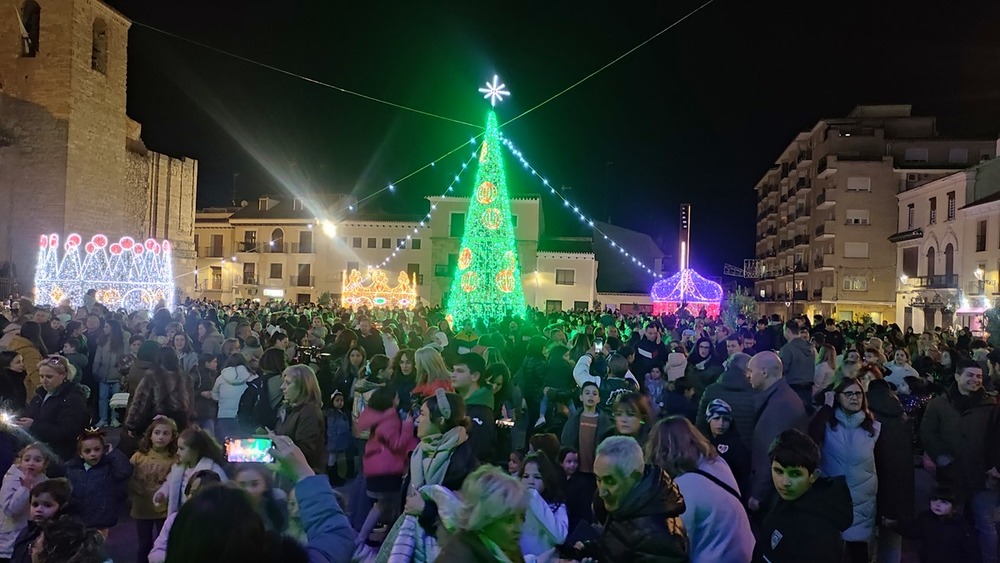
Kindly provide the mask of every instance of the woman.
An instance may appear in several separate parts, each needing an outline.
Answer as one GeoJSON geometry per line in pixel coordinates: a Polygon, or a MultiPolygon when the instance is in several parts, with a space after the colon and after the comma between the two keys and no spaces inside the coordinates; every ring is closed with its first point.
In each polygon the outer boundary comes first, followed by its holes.
{"type": "Polygon", "coordinates": [[[179,364],[183,372],[188,373],[192,371],[198,364],[199,358],[196,352],[194,352],[193,344],[186,334],[181,331],[172,336],[171,345],[177,355],[179,364]]]}
{"type": "Polygon", "coordinates": [[[416,375],[414,394],[419,400],[433,394],[438,387],[448,391],[452,391],[451,373],[439,351],[432,345],[427,345],[417,350],[414,355],[416,375]]]}
{"type": "Polygon", "coordinates": [[[44,356],[49,355],[41,336],[40,325],[29,320],[21,326],[20,332],[11,339],[8,349],[22,357],[25,365],[27,374],[24,381],[27,396],[33,396],[40,383],[40,374],[38,366],[44,356]]]}
{"type": "MultiPolygon", "coordinates": [[[[271,410],[269,414],[271,420],[260,421],[268,427],[273,427],[277,420],[284,399],[281,387],[283,381],[282,374],[288,366],[287,358],[282,350],[277,348],[268,348],[262,355],[258,363],[262,379],[265,385],[271,410]]],[[[321,380],[321,394],[323,389],[321,380]]],[[[329,392],[332,396],[333,389],[329,392]]],[[[320,397],[327,398],[324,394],[320,397]]]]}
{"type": "Polygon", "coordinates": [[[560,433],[564,425],[572,413],[574,407],[572,401],[573,397],[578,394],[576,381],[573,376],[574,365],[570,358],[570,349],[562,345],[553,345],[549,349],[543,388],[543,400],[547,398],[547,406],[545,412],[541,412],[534,426],[544,432],[551,431],[560,433]]]}
{"type": "Polygon", "coordinates": [[[687,418],[679,416],[671,416],[657,423],[653,428],[645,448],[646,461],[663,469],[674,481],[682,494],[686,508],[680,517],[689,538],[691,561],[709,561],[715,563],[744,563],[751,559],[755,542],[746,511],[743,507],[737,482],[729,467],[716,450],[687,418]]]}
{"type": "Polygon", "coordinates": [[[366,356],[365,349],[359,345],[354,345],[348,351],[342,359],[341,364],[334,376],[333,385],[334,391],[340,391],[344,396],[348,403],[346,406],[350,407],[350,399],[353,398],[353,389],[354,385],[365,365],[366,361],[366,356]]]}
{"type": "Polygon", "coordinates": [[[206,319],[201,321],[198,326],[198,339],[201,353],[207,353],[217,355],[221,354],[222,344],[224,339],[222,334],[218,332],[217,326],[211,321],[206,319]]]}
{"type": "Polygon", "coordinates": [[[70,516],[61,516],[56,520],[49,523],[45,529],[29,547],[33,563],[57,563],[71,561],[75,563],[103,563],[109,560],[103,552],[104,539],[97,530],[89,529],[77,518],[70,516]]]}
{"type": "Polygon", "coordinates": [[[126,343],[121,323],[115,320],[109,320],[104,326],[104,334],[98,345],[92,372],[99,385],[98,407],[99,419],[97,426],[102,427],[107,426],[110,420],[112,426],[118,427],[117,413],[110,412],[109,402],[112,396],[120,391],[121,374],[117,368],[119,362],[126,353],[125,347],[126,343]]]}
{"type": "MultiPolygon", "coordinates": [[[[157,361],[144,375],[130,397],[131,403],[128,408],[124,428],[133,437],[141,436],[156,415],[163,415],[174,420],[180,432],[187,428],[193,408],[192,391],[192,382],[189,375],[180,373],[176,355],[171,348],[160,348],[158,354],[157,361]]],[[[146,346],[147,342],[139,349],[141,358],[142,348],[146,346]]]]}
{"type": "Polygon", "coordinates": [[[192,379],[193,397],[193,402],[195,414],[194,419],[195,423],[215,436],[215,422],[218,411],[218,406],[212,395],[212,391],[219,373],[218,364],[218,357],[210,354],[202,354],[197,365],[190,373],[192,379]]]}
{"type": "Polygon", "coordinates": [[[325,449],[326,425],[323,413],[318,382],[312,369],[306,365],[294,365],[284,369],[281,389],[284,399],[284,405],[275,433],[290,437],[303,452],[310,466],[319,476],[326,473],[326,453],[325,449]]]}
{"type": "Polygon", "coordinates": [[[810,435],[821,448],[820,469],[823,475],[829,477],[844,476],[852,497],[854,519],[852,525],[841,534],[846,542],[849,559],[854,563],[869,562],[868,544],[874,535],[876,511],[876,495],[878,488],[874,450],[880,434],[881,423],[875,420],[868,406],[866,394],[860,382],[854,379],[845,379],[839,383],[827,398],[826,403],[814,416],[810,426],[810,435]]]}
{"type": "Polygon", "coordinates": [[[579,333],[573,340],[574,344],[570,350],[570,358],[574,364],[578,361],[580,357],[591,351],[592,343],[591,337],[586,333],[579,333]]]}
{"type": "Polygon", "coordinates": [[[615,426],[615,435],[633,437],[641,446],[645,446],[652,422],[647,398],[636,392],[629,392],[620,395],[616,398],[612,408],[612,415],[615,426]]]}
{"type": "Polygon", "coordinates": [[[472,472],[462,487],[461,497],[463,501],[457,515],[457,533],[444,545],[437,560],[441,563],[490,562],[524,562],[519,543],[528,498],[525,489],[519,481],[493,466],[483,466],[472,472]]]}
{"type": "Polygon", "coordinates": [[[532,423],[537,420],[539,416],[546,369],[545,350],[548,340],[542,336],[532,336],[528,341],[525,358],[519,370],[514,376],[515,385],[523,391],[525,401],[527,405],[527,411],[526,420],[532,423]]]}
{"type": "Polygon", "coordinates": [[[33,396],[22,417],[16,420],[15,424],[25,429],[38,440],[45,443],[64,461],[76,458],[77,438],[90,423],[90,414],[81,387],[70,380],[72,367],[65,357],[53,354],[38,364],[41,386],[33,396]]]}
{"type": "Polygon", "coordinates": [[[218,403],[218,413],[216,421],[215,434],[220,443],[225,443],[227,438],[236,437],[240,434],[240,427],[237,416],[241,399],[248,387],[248,383],[258,377],[249,367],[246,357],[241,354],[237,353],[229,356],[218,378],[216,378],[211,393],[212,399],[218,403]]]}
{"type": "Polygon", "coordinates": [[[692,351],[688,356],[688,365],[685,374],[694,387],[696,397],[700,397],[706,387],[715,382],[724,371],[721,361],[718,360],[713,352],[713,345],[710,339],[703,337],[697,341],[692,351]]]}
{"type": "MultiPolygon", "coordinates": [[[[433,492],[431,485],[440,485],[451,491],[459,491],[465,478],[478,464],[471,446],[468,442],[468,420],[463,399],[458,395],[440,389],[422,402],[416,433],[420,441],[410,458],[408,475],[404,480],[406,495],[404,516],[399,517],[382,546],[377,560],[382,563],[392,557],[394,561],[433,562],[439,548],[436,538],[439,516],[437,501],[449,500],[444,496],[433,492]]],[[[446,509],[442,514],[451,514],[446,509]]]]}
{"type": "Polygon", "coordinates": [[[835,348],[829,344],[824,344],[820,346],[817,356],[814,374],[813,397],[830,387],[833,382],[834,376],[836,369],[836,360],[837,354],[835,348]]]}
{"type": "Polygon", "coordinates": [[[893,354],[893,361],[887,363],[885,367],[891,371],[884,379],[895,386],[898,391],[902,394],[908,394],[909,392],[905,379],[907,377],[919,377],[919,373],[910,364],[910,359],[908,351],[904,348],[897,348],[893,354]]]}
{"type": "Polygon", "coordinates": [[[0,404],[4,410],[18,412],[26,406],[27,398],[24,381],[25,377],[25,368],[23,356],[11,351],[2,351],[0,355],[0,404]]]}
{"type": "Polygon", "coordinates": [[[410,349],[403,348],[392,359],[390,366],[391,372],[391,376],[389,382],[389,387],[395,390],[399,403],[399,409],[404,412],[410,412],[412,407],[412,401],[411,396],[416,384],[416,377],[414,351],[410,349]]]}

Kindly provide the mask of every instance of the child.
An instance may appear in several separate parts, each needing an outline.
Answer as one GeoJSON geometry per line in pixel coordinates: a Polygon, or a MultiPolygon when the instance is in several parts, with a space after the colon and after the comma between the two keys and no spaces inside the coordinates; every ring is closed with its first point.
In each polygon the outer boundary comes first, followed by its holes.
{"type": "Polygon", "coordinates": [[[579,467],[578,471],[593,479],[593,467],[597,446],[603,438],[611,434],[614,430],[613,422],[607,413],[598,411],[598,407],[601,401],[600,390],[596,383],[589,381],[582,386],[580,393],[580,400],[583,406],[583,410],[577,412],[570,417],[563,429],[560,441],[561,445],[573,448],[578,452],[579,467]]]}
{"type": "Polygon", "coordinates": [[[350,420],[344,410],[345,403],[343,393],[338,390],[331,395],[331,407],[325,410],[327,433],[326,447],[328,456],[327,473],[332,485],[339,486],[343,484],[347,474],[347,453],[351,445],[351,433],[350,420]]]}
{"type": "Polygon", "coordinates": [[[519,450],[512,450],[509,455],[507,467],[509,475],[516,477],[519,475],[521,466],[525,457],[523,452],[519,450]]]}
{"type": "Polygon", "coordinates": [[[526,457],[520,471],[519,478],[527,490],[529,500],[520,539],[520,546],[524,556],[532,555],[541,560],[557,559],[556,546],[564,542],[568,532],[568,519],[566,506],[563,502],[562,487],[557,471],[544,453],[536,452],[526,457]]]}
{"type": "Polygon", "coordinates": [[[32,556],[33,545],[44,529],[49,523],[54,521],[66,511],[71,496],[72,488],[69,482],[63,478],[45,480],[33,486],[30,492],[30,520],[25,528],[21,530],[14,543],[12,555],[10,559],[10,563],[30,563],[35,560],[32,556]]]}
{"type": "Polygon", "coordinates": [[[655,365],[650,368],[650,372],[645,375],[645,390],[649,397],[653,413],[653,418],[658,418],[661,414],[661,406],[666,388],[666,381],[663,377],[661,366],[655,365]]]}
{"type": "Polygon", "coordinates": [[[202,470],[208,469],[216,472],[222,481],[227,481],[226,471],[222,467],[227,463],[222,449],[213,437],[205,431],[193,425],[181,432],[177,442],[177,455],[178,461],[172,468],[165,482],[156,492],[153,497],[153,505],[161,505],[166,501],[168,515],[177,512],[183,503],[182,493],[186,487],[192,475],[202,470]]]}
{"type": "Polygon", "coordinates": [[[263,464],[250,463],[241,464],[234,470],[233,481],[248,493],[252,500],[265,525],[265,530],[283,533],[288,527],[288,518],[287,497],[284,491],[275,487],[273,474],[263,464]]]}
{"type": "Polygon", "coordinates": [[[661,417],[678,415],[687,418],[693,423],[696,423],[698,406],[694,399],[695,393],[695,389],[688,377],[682,377],[667,386],[666,391],[663,396],[659,411],[661,417]]]}
{"type": "Polygon", "coordinates": [[[88,362],[88,357],[79,351],[82,346],[81,338],[71,337],[66,340],[63,346],[62,355],[67,358],[76,369],[76,374],[73,380],[76,381],[83,374],[88,362]]]}
{"type": "Polygon", "coordinates": [[[579,522],[583,520],[590,522],[594,520],[591,502],[596,491],[596,484],[592,475],[588,476],[579,471],[579,452],[574,448],[565,446],[560,449],[558,462],[566,476],[566,480],[563,487],[565,493],[569,530],[575,530],[579,522]]]}
{"type": "Polygon", "coordinates": [[[0,558],[10,558],[13,553],[15,541],[22,530],[27,526],[29,514],[30,492],[33,486],[46,480],[45,472],[53,458],[53,454],[42,443],[32,443],[22,449],[13,464],[4,476],[2,486],[0,486],[0,558]]]}
{"type": "Polygon", "coordinates": [[[749,492],[750,464],[750,453],[748,449],[743,443],[732,424],[732,408],[727,402],[721,399],[714,399],[709,404],[706,410],[706,419],[709,426],[707,436],[712,444],[730,467],[739,486],[739,490],[745,494],[749,492]]]}
{"type": "MultiPolygon", "coordinates": [[[[166,518],[158,535],[149,552],[143,554],[141,560],[150,563],[163,563],[166,558],[167,546],[171,528],[178,514],[176,512],[171,514],[166,518]]],[[[189,499],[205,487],[222,482],[220,477],[214,470],[201,470],[191,476],[184,490],[185,500],[189,499]]]]}
{"type": "Polygon", "coordinates": [[[900,534],[906,537],[920,541],[919,558],[921,562],[939,562],[944,563],[977,561],[981,557],[975,529],[965,518],[955,513],[954,507],[956,495],[950,487],[937,486],[931,493],[929,506],[930,510],[922,513],[912,522],[901,527],[900,534]]]}
{"type": "Polygon", "coordinates": [[[218,402],[217,418],[215,432],[216,437],[220,440],[239,435],[240,429],[237,418],[239,403],[247,387],[247,382],[257,378],[257,375],[250,370],[245,355],[238,353],[234,353],[227,358],[225,366],[216,380],[211,391],[212,399],[218,402]]]}
{"type": "Polygon", "coordinates": [[[72,498],[74,507],[87,527],[101,530],[103,535],[107,536],[106,532],[117,524],[119,508],[125,494],[125,484],[133,472],[133,467],[125,456],[117,449],[109,449],[103,433],[96,429],[87,429],[78,439],[78,458],[67,464],[66,476],[72,486],[72,498]]]}
{"type": "Polygon", "coordinates": [[[365,449],[363,467],[368,496],[375,501],[356,538],[356,544],[360,545],[368,538],[380,514],[384,515],[383,521],[394,522],[397,515],[391,513],[393,508],[401,504],[399,497],[410,451],[416,447],[417,441],[415,437],[413,420],[409,414],[401,421],[397,410],[399,397],[393,388],[381,387],[371,393],[367,407],[360,415],[357,422],[357,430],[370,433],[365,449]]]}
{"type": "Polygon", "coordinates": [[[753,561],[795,561],[807,557],[810,562],[840,563],[844,555],[844,543],[840,534],[854,521],[852,499],[843,477],[821,478],[818,469],[820,450],[816,443],[802,432],[794,429],[780,433],[769,449],[772,480],[780,498],[764,519],[754,553],[753,561]]]}
{"type": "Polygon", "coordinates": [[[132,502],[131,516],[135,522],[137,561],[144,562],[167,516],[166,507],[159,507],[153,504],[153,495],[167,480],[167,476],[177,460],[177,423],[161,414],[155,417],[139,441],[139,447],[130,460],[133,469],[132,478],[129,482],[129,498],[132,502]]]}

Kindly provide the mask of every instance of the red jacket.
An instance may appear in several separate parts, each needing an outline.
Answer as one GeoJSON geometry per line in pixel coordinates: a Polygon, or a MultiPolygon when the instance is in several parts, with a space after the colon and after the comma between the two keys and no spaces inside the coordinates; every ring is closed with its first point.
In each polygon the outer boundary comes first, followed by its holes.
{"type": "Polygon", "coordinates": [[[414,434],[413,420],[408,417],[405,421],[401,421],[397,412],[393,409],[378,411],[368,407],[360,415],[356,424],[358,431],[371,430],[364,454],[364,470],[366,476],[401,475],[405,473],[409,452],[415,448],[418,442],[414,434]]]}

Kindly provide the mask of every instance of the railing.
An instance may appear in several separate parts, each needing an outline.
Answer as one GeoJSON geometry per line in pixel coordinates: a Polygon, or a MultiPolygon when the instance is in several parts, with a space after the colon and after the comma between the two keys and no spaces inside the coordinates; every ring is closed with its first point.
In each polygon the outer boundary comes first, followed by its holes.
{"type": "Polygon", "coordinates": [[[967,288],[966,293],[969,295],[985,295],[985,287],[986,283],[985,280],[974,280],[967,283],[967,288]]]}
{"type": "Polygon", "coordinates": [[[793,300],[799,301],[803,301],[807,300],[807,291],[805,290],[793,291],[793,300]]]}
{"type": "Polygon", "coordinates": [[[237,252],[256,253],[283,253],[287,252],[287,244],[280,242],[271,241],[263,242],[256,242],[245,241],[237,243],[237,252]]]}
{"type": "Polygon", "coordinates": [[[315,243],[286,243],[286,247],[288,247],[288,251],[292,253],[305,254],[315,254],[315,243]]]}
{"type": "Polygon", "coordinates": [[[827,169],[828,165],[828,156],[823,156],[825,157],[820,158],[817,164],[817,173],[822,173],[827,169]]]}
{"type": "Polygon", "coordinates": [[[814,231],[815,236],[820,237],[818,236],[823,236],[825,233],[825,225],[823,224],[819,224],[814,231]]]}
{"type": "Polygon", "coordinates": [[[218,247],[210,246],[208,247],[198,247],[197,252],[197,258],[220,258],[224,256],[223,247],[218,247]]]}
{"type": "Polygon", "coordinates": [[[794,241],[790,239],[786,240],[782,240],[779,246],[779,251],[782,251],[787,250],[793,248],[794,244],[794,241]]]}
{"type": "Polygon", "coordinates": [[[311,287],[315,285],[315,276],[307,276],[293,275],[289,277],[289,285],[295,287],[311,287]]]}
{"type": "Polygon", "coordinates": [[[958,281],[959,276],[955,274],[947,274],[943,275],[920,276],[909,279],[914,287],[918,287],[932,289],[955,289],[959,288],[958,281]]]}
{"type": "Polygon", "coordinates": [[[812,291],[812,295],[813,299],[821,299],[822,295],[822,290],[821,288],[819,289],[815,289],[812,291]]]}
{"type": "Polygon", "coordinates": [[[249,277],[244,276],[244,277],[240,278],[240,282],[244,285],[260,285],[260,280],[254,277],[249,277]]]}
{"type": "Polygon", "coordinates": [[[797,235],[794,239],[795,246],[804,245],[809,244],[809,235],[797,235]]]}

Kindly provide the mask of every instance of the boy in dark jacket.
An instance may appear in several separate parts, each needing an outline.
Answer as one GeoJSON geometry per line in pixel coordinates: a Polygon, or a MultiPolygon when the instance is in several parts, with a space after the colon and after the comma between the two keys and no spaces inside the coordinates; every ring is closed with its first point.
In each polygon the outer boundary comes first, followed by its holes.
{"type": "Polygon", "coordinates": [[[96,430],[88,428],[78,440],[77,452],[79,457],[66,464],[66,476],[72,486],[72,498],[74,510],[88,528],[107,530],[118,524],[118,514],[126,495],[126,485],[134,470],[129,460],[117,449],[109,450],[103,434],[96,430]]]}
{"type": "Polygon", "coordinates": [[[71,485],[65,478],[60,478],[44,481],[33,486],[31,490],[28,525],[21,530],[14,542],[12,555],[9,561],[13,563],[29,563],[33,561],[32,552],[33,545],[44,529],[47,524],[56,520],[67,511],[71,494],[71,485]]]}
{"type": "Polygon", "coordinates": [[[491,463],[493,459],[493,444],[495,437],[494,399],[492,389],[485,385],[485,360],[478,353],[460,354],[453,367],[452,380],[455,391],[462,396],[465,401],[466,411],[471,423],[468,440],[471,444],[476,457],[482,463],[491,463]]]}
{"type": "Polygon", "coordinates": [[[749,495],[750,461],[750,451],[742,442],[733,424],[732,409],[728,403],[721,399],[714,399],[709,404],[706,410],[707,428],[706,435],[722,457],[731,469],[745,501],[749,495]]]}
{"type": "Polygon", "coordinates": [[[899,530],[900,534],[908,538],[920,541],[919,558],[921,562],[952,563],[977,563],[982,559],[974,527],[964,517],[955,514],[954,507],[956,496],[952,488],[938,486],[932,492],[930,499],[930,510],[922,513],[912,522],[904,524],[899,530]]]}
{"type": "Polygon", "coordinates": [[[840,533],[851,525],[853,518],[852,498],[843,477],[831,478],[820,478],[818,468],[820,448],[805,434],[795,429],[780,433],[769,450],[772,480],[780,498],[764,520],[754,552],[753,562],[782,563],[795,562],[840,563],[844,554],[844,543],[840,533]]]}
{"type": "Polygon", "coordinates": [[[76,370],[72,381],[79,381],[81,378],[88,364],[88,357],[84,354],[78,351],[83,346],[80,339],[75,337],[69,337],[63,346],[62,355],[67,358],[76,370]]]}

